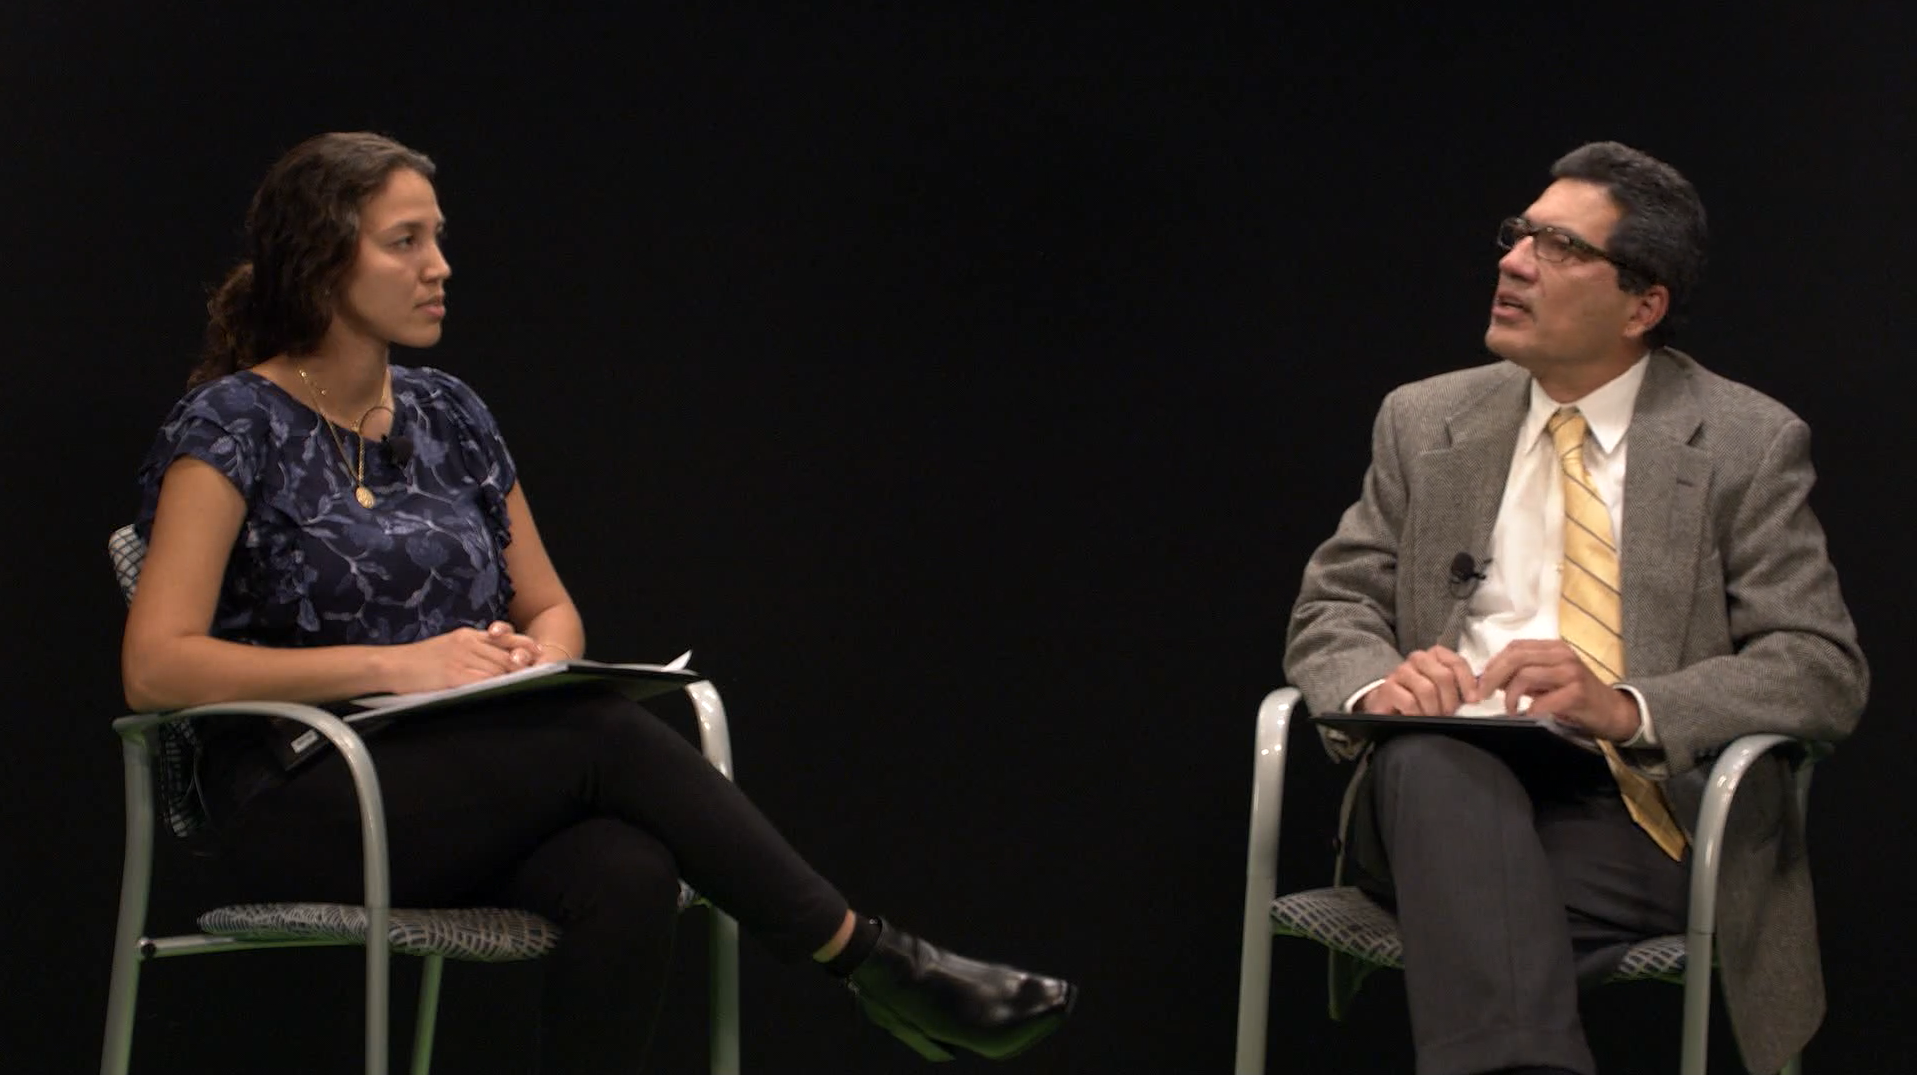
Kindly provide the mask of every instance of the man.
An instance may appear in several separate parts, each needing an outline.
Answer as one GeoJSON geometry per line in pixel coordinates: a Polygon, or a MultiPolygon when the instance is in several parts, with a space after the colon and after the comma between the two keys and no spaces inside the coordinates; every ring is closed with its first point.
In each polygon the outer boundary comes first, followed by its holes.
{"type": "MultiPolygon", "coordinates": [[[[1285,670],[1314,710],[1426,716],[1465,710],[1548,713],[1582,737],[1581,745],[1514,733],[1393,735],[1372,743],[1328,731],[1334,755],[1362,759],[1347,821],[1344,871],[1399,915],[1419,1074],[1593,1072],[1577,1009],[1577,988],[1603,980],[1632,939],[1682,931],[1687,910],[1688,840],[1711,757],[1738,735],[1763,731],[1834,742],[1852,731],[1867,693],[1867,669],[1807,497],[1813,482],[1806,425],[1783,406],[1667,347],[1704,266],[1705,214],[1693,187],[1672,167],[1618,143],[1594,143],[1559,159],[1544,194],[1500,231],[1499,277],[1485,343],[1501,361],[1400,387],[1382,403],[1362,495],[1308,565],[1290,628],[1285,670]]],[[[1810,1038],[1824,1010],[1808,869],[1786,758],[1771,756],[1748,773],[1728,827],[1719,901],[1722,987],[1749,1070],[1775,1072],[1810,1038]]]]}

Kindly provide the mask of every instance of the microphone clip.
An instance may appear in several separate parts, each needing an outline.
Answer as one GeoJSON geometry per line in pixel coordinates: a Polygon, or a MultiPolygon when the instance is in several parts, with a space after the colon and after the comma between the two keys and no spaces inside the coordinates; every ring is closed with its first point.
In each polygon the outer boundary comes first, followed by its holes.
{"type": "Polygon", "coordinates": [[[388,436],[384,441],[383,445],[388,458],[396,465],[401,468],[405,468],[410,462],[414,453],[414,448],[410,438],[402,434],[388,436]]]}
{"type": "Polygon", "coordinates": [[[1473,595],[1479,583],[1488,578],[1487,570],[1494,561],[1488,557],[1480,564],[1469,553],[1460,551],[1453,557],[1446,576],[1453,598],[1464,599],[1473,595]]]}

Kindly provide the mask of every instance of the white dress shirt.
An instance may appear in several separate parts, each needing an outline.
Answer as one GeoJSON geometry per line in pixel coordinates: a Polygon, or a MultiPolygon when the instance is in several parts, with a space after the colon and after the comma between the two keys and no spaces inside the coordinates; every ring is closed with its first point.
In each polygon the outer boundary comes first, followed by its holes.
{"type": "MultiPolygon", "coordinates": [[[[1561,468],[1546,424],[1561,406],[1576,406],[1589,427],[1583,463],[1610,515],[1614,536],[1622,534],[1629,424],[1647,368],[1648,354],[1619,376],[1579,400],[1561,404],[1551,399],[1534,380],[1531,385],[1530,409],[1516,439],[1511,466],[1493,530],[1488,561],[1480,567],[1485,576],[1471,596],[1458,646],[1459,655],[1480,675],[1491,658],[1517,639],[1558,639],[1558,608],[1561,590],[1564,518],[1561,468]]],[[[1636,701],[1641,719],[1639,730],[1624,746],[1653,746],[1657,743],[1647,702],[1636,689],[1620,684],[1636,701]]],[[[1483,713],[1504,711],[1502,691],[1461,711],[1483,713]]],[[[1348,711],[1383,679],[1358,690],[1347,702],[1348,711]]]]}

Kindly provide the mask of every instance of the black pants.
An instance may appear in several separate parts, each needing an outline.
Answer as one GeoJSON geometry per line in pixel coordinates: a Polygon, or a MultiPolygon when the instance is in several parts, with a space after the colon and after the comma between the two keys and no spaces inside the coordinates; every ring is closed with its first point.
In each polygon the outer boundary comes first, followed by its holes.
{"type": "MultiPolygon", "coordinates": [[[[366,739],[379,773],[391,852],[393,906],[501,905],[536,911],[563,927],[563,941],[547,962],[541,1025],[541,1055],[548,1075],[638,1071],[664,991],[681,878],[730,914],[782,959],[803,959],[836,934],[848,902],[801,859],[757,809],[682,736],[644,709],[614,693],[587,687],[502,699],[459,712],[398,721],[366,739]]],[[[330,753],[245,799],[220,826],[223,855],[245,899],[362,903],[361,839],[354,790],[342,758],[330,753]]],[[[253,785],[271,762],[262,748],[211,749],[203,774],[215,788],[253,785]]]]}
{"type": "Polygon", "coordinates": [[[1464,1075],[1529,1065],[1560,1067],[1587,1074],[1595,1069],[1579,1020],[1578,990],[1603,982],[1633,940],[1684,932],[1690,861],[1673,861],[1631,820],[1602,758],[1560,742],[1489,732],[1472,740],[1429,734],[1395,736],[1378,746],[1354,809],[1347,862],[1350,879],[1396,911],[1405,948],[1406,984],[1419,1075],[1464,1075]]]}

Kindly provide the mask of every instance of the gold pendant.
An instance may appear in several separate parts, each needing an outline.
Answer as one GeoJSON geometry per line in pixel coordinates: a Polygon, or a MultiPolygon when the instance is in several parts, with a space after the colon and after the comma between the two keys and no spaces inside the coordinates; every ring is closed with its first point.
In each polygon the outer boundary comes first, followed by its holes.
{"type": "Polygon", "coordinates": [[[375,496],[364,484],[356,486],[355,497],[361,506],[369,509],[375,506],[376,500],[375,496]]]}

